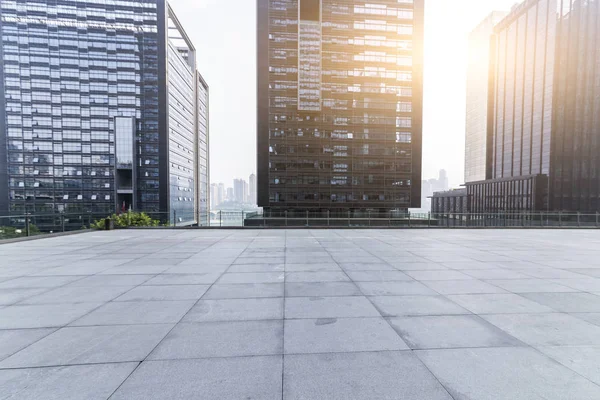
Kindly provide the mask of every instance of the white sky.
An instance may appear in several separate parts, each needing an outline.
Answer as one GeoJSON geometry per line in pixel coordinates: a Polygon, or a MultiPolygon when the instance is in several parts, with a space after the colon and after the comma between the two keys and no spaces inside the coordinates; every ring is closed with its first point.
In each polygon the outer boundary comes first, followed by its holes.
{"type": "MultiPolygon", "coordinates": [[[[211,183],[223,182],[230,187],[234,178],[247,178],[256,168],[256,0],[170,0],[171,4],[197,49],[198,68],[210,86],[210,151],[211,183]]],[[[426,0],[425,29],[424,135],[423,146],[423,179],[437,177],[438,169],[447,169],[451,186],[456,186],[463,182],[464,164],[465,86],[468,33],[493,10],[508,10],[517,0],[426,0]]]]}

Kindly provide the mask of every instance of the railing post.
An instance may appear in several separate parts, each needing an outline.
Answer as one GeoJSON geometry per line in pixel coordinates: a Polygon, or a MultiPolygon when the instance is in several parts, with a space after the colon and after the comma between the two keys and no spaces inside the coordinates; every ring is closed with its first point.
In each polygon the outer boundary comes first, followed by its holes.
{"type": "Polygon", "coordinates": [[[285,210],[285,225],[287,228],[288,224],[288,212],[289,211],[285,210]]]}
{"type": "Polygon", "coordinates": [[[368,212],[367,210],[368,216],[368,225],[370,228],[371,224],[371,214],[370,209],[368,212]]]}
{"type": "Polygon", "coordinates": [[[428,212],[428,227],[431,227],[431,212],[428,212]]]}
{"type": "Polygon", "coordinates": [[[562,211],[559,211],[559,227],[562,227],[562,211]]]}
{"type": "Polygon", "coordinates": [[[540,226],[543,227],[544,227],[544,214],[542,210],[540,213],[540,226]]]}
{"type": "Polygon", "coordinates": [[[242,221],[241,226],[244,227],[244,212],[242,209],[242,221]]]}
{"type": "Polygon", "coordinates": [[[327,225],[329,228],[330,224],[330,211],[328,208],[327,213],[327,225]]]}
{"type": "Polygon", "coordinates": [[[173,210],[174,220],[174,227],[177,227],[177,215],[176,210],[173,210]]]}
{"type": "Polygon", "coordinates": [[[411,221],[411,214],[409,210],[408,215],[408,224],[409,228],[412,226],[411,221]]]}
{"type": "Polygon", "coordinates": [[[352,211],[348,210],[348,227],[352,226],[351,225],[350,220],[350,216],[351,212],[352,211]]]}
{"type": "Polygon", "coordinates": [[[29,237],[30,235],[30,214],[28,213],[26,213],[26,219],[25,217],[26,227],[26,236],[29,237]]]}
{"type": "Polygon", "coordinates": [[[62,232],[65,232],[65,219],[64,214],[61,214],[61,220],[62,232]]]}
{"type": "Polygon", "coordinates": [[[307,210],[306,213],[306,225],[308,228],[309,224],[309,210],[307,210]]]}
{"type": "Polygon", "coordinates": [[[92,229],[91,228],[92,212],[90,210],[88,213],[88,229],[92,229]]]}
{"type": "Polygon", "coordinates": [[[600,214],[597,210],[596,215],[596,227],[600,226],[599,225],[599,216],[600,214]]]}
{"type": "Polygon", "coordinates": [[[581,227],[581,221],[580,216],[581,214],[578,210],[577,215],[577,221],[578,227],[581,227]]]}
{"type": "Polygon", "coordinates": [[[222,211],[219,211],[219,226],[222,227],[222,211]]]}

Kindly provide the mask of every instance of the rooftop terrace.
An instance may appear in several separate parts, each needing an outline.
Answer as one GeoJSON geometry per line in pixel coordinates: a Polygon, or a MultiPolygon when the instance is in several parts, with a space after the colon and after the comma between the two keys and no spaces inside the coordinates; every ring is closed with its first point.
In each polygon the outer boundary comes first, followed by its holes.
{"type": "Polygon", "coordinates": [[[123,230],[100,232],[0,245],[0,399],[111,399],[115,400],[186,399],[318,399],[529,400],[600,399],[600,232],[587,230],[123,230]]]}

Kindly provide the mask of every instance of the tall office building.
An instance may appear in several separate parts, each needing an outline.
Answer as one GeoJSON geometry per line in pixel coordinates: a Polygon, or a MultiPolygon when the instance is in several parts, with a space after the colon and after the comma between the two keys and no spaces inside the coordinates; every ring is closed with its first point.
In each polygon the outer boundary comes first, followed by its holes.
{"type": "Polygon", "coordinates": [[[219,183],[218,186],[217,194],[217,198],[218,204],[219,204],[223,203],[226,199],[226,191],[224,183],[219,183]]]}
{"type": "Polygon", "coordinates": [[[208,116],[201,92],[209,90],[196,70],[195,49],[166,0],[115,1],[103,0],[76,0],[65,2],[34,0],[1,0],[0,5],[2,43],[0,47],[0,215],[10,214],[88,211],[103,215],[128,209],[176,215],[179,223],[191,223],[201,220],[208,204],[208,125],[198,121],[208,116]]]}
{"type": "Polygon", "coordinates": [[[258,205],[272,210],[349,210],[376,209],[383,211],[421,206],[422,94],[424,0],[372,0],[367,2],[356,0],[258,0],[258,164],[257,175],[258,205]]]}
{"type": "Polygon", "coordinates": [[[248,184],[245,180],[241,179],[234,179],[234,185],[233,192],[234,200],[239,203],[243,203],[247,202],[248,194],[248,184]]]}
{"type": "Polygon", "coordinates": [[[596,22],[600,14],[599,1],[528,0],[515,7],[507,17],[496,26],[491,55],[496,69],[489,101],[493,109],[493,118],[488,125],[487,181],[467,183],[472,211],[595,211],[600,209],[600,104],[596,99],[600,98],[600,81],[598,75],[600,60],[597,56],[597,40],[600,35],[600,28],[596,22]]]}
{"type": "Polygon", "coordinates": [[[494,11],[483,20],[469,35],[469,49],[467,79],[466,117],[465,146],[465,182],[471,182],[485,180],[486,176],[487,126],[488,120],[488,100],[488,92],[490,69],[490,43],[493,32],[494,26],[508,14],[506,12],[494,11]]]}
{"type": "Polygon", "coordinates": [[[216,184],[211,184],[210,189],[210,205],[211,209],[215,209],[216,207],[220,205],[220,203],[218,199],[218,185],[216,184]]]}
{"type": "Polygon", "coordinates": [[[251,174],[249,178],[249,197],[248,202],[252,204],[252,205],[256,205],[257,203],[257,187],[256,176],[255,174],[251,174]]]}

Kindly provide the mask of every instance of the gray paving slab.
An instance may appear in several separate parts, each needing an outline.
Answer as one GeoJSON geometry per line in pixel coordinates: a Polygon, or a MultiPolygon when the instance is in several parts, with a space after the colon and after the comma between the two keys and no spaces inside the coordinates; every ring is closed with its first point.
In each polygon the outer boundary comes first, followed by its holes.
{"type": "Polygon", "coordinates": [[[573,313],[571,315],[595,325],[600,326],[600,313],[573,313]]]}
{"type": "Polygon", "coordinates": [[[230,273],[238,273],[261,272],[281,272],[285,271],[285,264],[281,263],[282,264],[253,264],[245,265],[247,264],[241,265],[232,265],[225,270],[230,273]]]}
{"type": "Polygon", "coordinates": [[[339,263],[339,265],[343,270],[348,271],[393,271],[397,269],[386,263],[370,263],[348,262],[339,263]]]}
{"type": "Polygon", "coordinates": [[[347,296],[358,296],[363,295],[354,282],[295,282],[289,283],[289,282],[285,284],[285,297],[324,297],[347,296]]]}
{"type": "Polygon", "coordinates": [[[44,329],[30,329],[8,330],[0,330],[0,361],[8,357],[34,343],[55,331],[57,328],[48,328],[44,329]]]}
{"type": "Polygon", "coordinates": [[[522,295],[523,297],[549,307],[559,312],[574,313],[589,313],[600,312],[600,296],[588,293],[527,293],[522,295]]]}
{"type": "Polygon", "coordinates": [[[283,317],[283,307],[284,299],[282,298],[260,298],[201,300],[187,313],[183,320],[185,322],[203,322],[226,321],[265,320],[281,320],[283,317]]]}
{"type": "Polygon", "coordinates": [[[491,347],[514,346],[525,346],[522,342],[507,334],[495,326],[477,316],[471,315],[461,315],[459,316],[436,316],[402,317],[389,318],[390,323],[406,343],[413,349],[457,348],[466,347],[491,347]]]}
{"type": "Polygon", "coordinates": [[[269,356],[267,357],[253,357],[210,359],[154,361],[144,362],[120,388],[111,398],[111,400],[157,400],[170,399],[193,400],[199,399],[208,400],[234,400],[245,399],[278,400],[282,399],[282,356],[269,356]]]}
{"type": "Polygon", "coordinates": [[[581,400],[591,400],[600,398],[600,387],[531,348],[506,347],[502,348],[453,349],[418,351],[418,356],[451,394],[455,400],[507,400],[531,400],[535,399],[554,400],[576,399],[581,400]]]}
{"type": "Polygon", "coordinates": [[[133,371],[137,367],[138,363],[120,363],[116,364],[106,364],[71,366],[44,368],[0,370],[0,398],[5,399],[34,400],[106,400],[133,371]]]}
{"type": "Polygon", "coordinates": [[[498,314],[496,315],[482,315],[483,318],[511,335],[532,346],[589,345],[600,345],[600,327],[566,314],[498,314]]]}
{"type": "Polygon", "coordinates": [[[174,324],[156,325],[103,326],[63,328],[47,336],[4,360],[0,364],[0,369],[85,364],[94,364],[142,361],[169,332],[173,328],[174,324]]]}
{"type": "Polygon", "coordinates": [[[284,329],[285,333],[284,348],[286,354],[307,353],[350,352],[396,350],[405,350],[409,348],[390,326],[384,318],[330,318],[286,320],[284,329]]]}
{"type": "Polygon", "coordinates": [[[140,286],[133,288],[115,299],[113,301],[159,301],[182,300],[197,300],[204,295],[210,286],[208,285],[161,285],[159,286],[140,286]]]}
{"type": "Polygon", "coordinates": [[[415,281],[395,281],[389,282],[385,281],[383,282],[357,282],[356,284],[364,295],[369,296],[389,296],[412,295],[437,295],[438,293],[419,282],[415,281]]]}
{"type": "Polygon", "coordinates": [[[22,301],[39,294],[45,292],[49,290],[48,288],[14,288],[10,289],[0,289],[0,306],[7,305],[11,305],[22,301]]]}
{"type": "Polygon", "coordinates": [[[439,281],[448,280],[452,281],[461,280],[469,280],[474,279],[473,277],[463,273],[459,271],[451,270],[441,270],[437,271],[433,270],[427,271],[406,271],[407,275],[417,280],[422,281],[439,281]]]}
{"type": "Polygon", "coordinates": [[[474,279],[469,279],[467,280],[446,280],[434,281],[430,280],[426,281],[422,281],[426,286],[443,295],[460,294],[485,294],[504,293],[508,293],[506,290],[480,280],[474,279]]]}
{"type": "Polygon", "coordinates": [[[223,274],[217,282],[220,284],[235,284],[258,283],[279,283],[284,281],[284,272],[259,272],[255,273],[227,273],[223,274]]]}
{"type": "Polygon", "coordinates": [[[38,277],[21,277],[0,282],[0,289],[23,288],[54,288],[62,286],[82,278],[82,276],[40,276],[38,277]]]}
{"type": "Polygon", "coordinates": [[[476,314],[513,314],[536,313],[544,313],[553,312],[555,311],[551,308],[525,298],[523,296],[511,293],[504,294],[482,294],[454,295],[446,296],[451,300],[468,310],[476,314]]]}
{"type": "Polygon", "coordinates": [[[283,321],[241,321],[198,323],[179,323],[148,358],[154,360],[245,356],[274,355],[283,353],[283,321]]]}
{"type": "Polygon", "coordinates": [[[100,287],[68,286],[54,289],[35,296],[29,297],[18,304],[69,304],[82,303],[105,302],[112,300],[131,289],[133,286],[106,286],[100,287]]]}
{"type": "Polygon", "coordinates": [[[65,287],[77,286],[94,287],[119,286],[126,286],[133,287],[142,284],[155,276],[156,275],[92,275],[65,285],[65,287]]]}
{"type": "Polygon", "coordinates": [[[346,273],[342,272],[330,271],[325,271],[321,272],[286,272],[285,277],[286,284],[288,282],[339,282],[350,281],[346,273]]]}
{"type": "Polygon", "coordinates": [[[257,298],[280,297],[284,296],[284,283],[268,283],[264,284],[260,283],[258,284],[213,284],[208,291],[203,297],[203,299],[216,299],[239,298],[257,298]]]}
{"type": "Polygon", "coordinates": [[[345,400],[382,400],[392,399],[415,400],[453,400],[447,392],[415,356],[409,352],[391,352],[384,351],[380,352],[328,354],[286,355],[284,362],[284,399],[289,400],[312,399],[345,400]]]}
{"type": "Polygon", "coordinates": [[[600,385],[600,364],[598,360],[600,360],[600,346],[543,346],[538,348],[541,352],[593,382],[600,385]]]}
{"type": "Polygon", "coordinates": [[[0,329],[15,329],[38,328],[60,327],[64,326],[86,314],[102,305],[102,303],[80,303],[76,304],[59,304],[37,305],[16,305],[5,307],[0,309],[0,329]]]}
{"type": "Polygon", "coordinates": [[[380,317],[381,315],[366,297],[362,296],[351,296],[341,297],[292,297],[286,298],[285,305],[285,317],[290,319],[299,318],[343,318],[366,317],[380,317]]]}
{"type": "Polygon", "coordinates": [[[212,285],[221,275],[221,273],[200,273],[198,274],[159,274],[143,283],[145,285],[212,285]]]}
{"type": "Polygon", "coordinates": [[[347,271],[348,276],[355,282],[381,282],[404,281],[413,281],[413,279],[405,273],[400,271],[347,271]]]}
{"type": "Polygon", "coordinates": [[[506,290],[506,291],[516,293],[530,293],[553,292],[577,292],[578,290],[543,279],[513,279],[511,280],[484,280],[488,283],[506,290]]]}
{"type": "Polygon", "coordinates": [[[71,324],[73,326],[107,325],[157,324],[168,323],[177,323],[188,312],[195,302],[192,300],[184,301],[142,301],[136,302],[132,301],[107,303],[87,315],[84,316],[71,324]]]}
{"type": "Polygon", "coordinates": [[[387,317],[396,316],[425,315],[447,315],[470,314],[470,312],[453,302],[442,296],[374,296],[370,298],[382,315],[387,317]]]}

